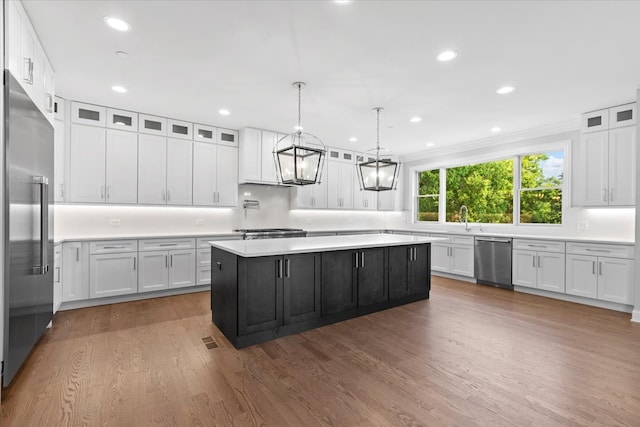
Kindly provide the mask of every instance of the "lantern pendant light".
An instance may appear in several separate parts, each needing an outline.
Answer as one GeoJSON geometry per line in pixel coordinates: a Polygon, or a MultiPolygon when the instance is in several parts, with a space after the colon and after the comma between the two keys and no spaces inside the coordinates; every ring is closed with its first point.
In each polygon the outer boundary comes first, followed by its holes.
{"type": "Polygon", "coordinates": [[[296,82],[292,85],[298,89],[298,123],[295,128],[296,132],[289,134],[278,140],[274,146],[273,152],[278,178],[282,184],[302,186],[312,184],[320,183],[326,151],[326,147],[318,138],[311,134],[302,131],[301,120],[301,88],[306,84],[303,82],[296,82]]]}
{"type": "MultiPolygon", "coordinates": [[[[389,154],[384,156],[384,158],[380,158],[380,144],[379,140],[380,130],[380,111],[384,108],[377,107],[373,109],[377,114],[377,136],[375,152],[375,160],[365,161],[357,165],[361,189],[368,191],[382,191],[395,190],[397,187],[397,181],[400,165],[399,161],[393,161],[394,156],[389,154]]],[[[368,152],[374,151],[370,149],[368,152]]]]}

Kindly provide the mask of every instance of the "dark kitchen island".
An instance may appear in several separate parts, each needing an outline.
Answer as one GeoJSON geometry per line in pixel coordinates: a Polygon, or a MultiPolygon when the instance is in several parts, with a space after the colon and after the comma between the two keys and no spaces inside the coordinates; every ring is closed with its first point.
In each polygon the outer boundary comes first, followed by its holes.
{"type": "Polygon", "coordinates": [[[369,234],[348,236],[332,236],[259,240],[212,241],[211,305],[213,322],[237,349],[306,330],[407,303],[429,298],[430,284],[430,243],[443,239],[418,236],[369,234]]]}

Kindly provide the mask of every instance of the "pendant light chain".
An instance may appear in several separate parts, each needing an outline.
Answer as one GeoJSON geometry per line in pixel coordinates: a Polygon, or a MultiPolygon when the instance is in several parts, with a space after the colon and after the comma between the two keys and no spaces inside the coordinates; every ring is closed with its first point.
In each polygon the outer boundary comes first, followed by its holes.
{"type": "Polygon", "coordinates": [[[379,161],[379,156],[380,146],[379,142],[380,130],[380,112],[381,108],[376,108],[377,114],[377,133],[376,152],[376,160],[379,161]]]}
{"type": "Polygon", "coordinates": [[[301,83],[298,83],[298,131],[301,131],[301,83]]]}

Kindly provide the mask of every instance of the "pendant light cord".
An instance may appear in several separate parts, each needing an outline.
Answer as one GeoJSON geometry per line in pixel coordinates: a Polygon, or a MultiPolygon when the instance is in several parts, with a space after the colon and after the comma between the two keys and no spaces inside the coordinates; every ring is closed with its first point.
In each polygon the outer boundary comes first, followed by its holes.
{"type": "Polygon", "coordinates": [[[299,82],[297,83],[298,89],[298,133],[301,133],[301,89],[302,83],[299,82]]]}
{"type": "Polygon", "coordinates": [[[379,144],[380,128],[380,108],[378,108],[377,110],[376,108],[377,114],[377,131],[376,150],[376,160],[379,161],[379,154],[380,148],[379,144]]]}

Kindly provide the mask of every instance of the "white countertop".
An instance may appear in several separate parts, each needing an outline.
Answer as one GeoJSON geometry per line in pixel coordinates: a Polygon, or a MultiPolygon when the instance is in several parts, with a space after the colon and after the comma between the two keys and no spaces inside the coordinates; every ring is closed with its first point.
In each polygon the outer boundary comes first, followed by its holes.
{"type": "Polygon", "coordinates": [[[377,247],[397,246],[436,242],[444,239],[432,237],[385,234],[369,234],[365,235],[331,236],[253,240],[209,241],[212,247],[218,248],[242,257],[254,257],[301,253],[307,253],[377,247]]]}

